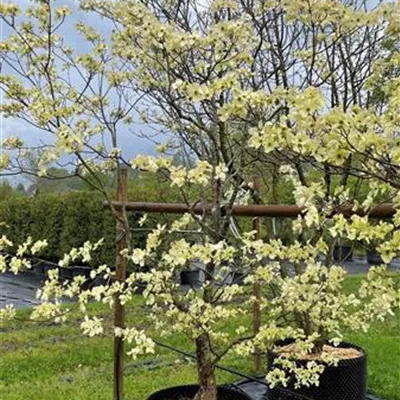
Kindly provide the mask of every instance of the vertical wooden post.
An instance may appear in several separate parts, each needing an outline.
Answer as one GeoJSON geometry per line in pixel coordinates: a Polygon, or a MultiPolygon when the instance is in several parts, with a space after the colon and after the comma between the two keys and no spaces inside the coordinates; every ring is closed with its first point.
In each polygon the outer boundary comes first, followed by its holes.
{"type": "MultiPolygon", "coordinates": [[[[116,280],[121,282],[125,281],[126,275],[126,258],[121,255],[121,251],[128,247],[129,231],[126,221],[126,212],[125,207],[128,199],[127,192],[128,182],[127,169],[124,167],[119,167],[117,173],[117,199],[122,203],[122,207],[115,208],[117,214],[116,235],[116,280]]],[[[124,344],[121,337],[114,337],[114,400],[123,400],[124,378],[124,344]]],[[[124,307],[121,303],[118,296],[116,296],[114,310],[114,327],[125,328],[125,311],[124,307]]]]}
{"type": "MultiPolygon", "coordinates": [[[[253,309],[253,333],[256,334],[259,332],[261,324],[261,310],[260,306],[261,298],[261,288],[259,283],[255,282],[253,286],[253,294],[254,298],[253,309]]],[[[262,367],[262,362],[261,353],[259,349],[255,349],[254,356],[254,369],[257,371],[261,371],[262,367]]],[[[255,238],[256,240],[261,239],[261,218],[257,217],[253,219],[253,228],[256,232],[255,238]]],[[[258,176],[254,180],[254,188],[260,195],[260,180],[258,176]]]]}

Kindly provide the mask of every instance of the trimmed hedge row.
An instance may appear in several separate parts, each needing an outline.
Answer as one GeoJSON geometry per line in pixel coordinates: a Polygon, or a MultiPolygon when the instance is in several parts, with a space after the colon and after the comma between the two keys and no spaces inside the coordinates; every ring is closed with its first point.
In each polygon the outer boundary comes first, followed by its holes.
{"type": "MultiPolygon", "coordinates": [[[[115,259],[115,230],[116,222],[110,210],[104,209],[102,198],[91,192],[71,192],[63,195],[50,194],[31,198],[21,197],[0,202],[0,235],[4,234],[15,243],[23,243],[29,235],[35,240],[47,239],[49,245],[40,257],[52,261],[57,261],[73,247],[81,246],[87,240],[95,242],[104,237],[104,243],[98,253],[93,260],[92,264],[106,263],[113,266],[115,259]]],[[[132,244],[136,247],[142,247],[146,239],[146,232],[132,232],[132,244]]],[[[154,227],[159,223],[165,222],[166,217],[161,215],[152,215],[148,227],[154,227]]],[[[130,227],[137,227],[137,222],[141,217],[141,213],[129,213],[130,227]]]]}

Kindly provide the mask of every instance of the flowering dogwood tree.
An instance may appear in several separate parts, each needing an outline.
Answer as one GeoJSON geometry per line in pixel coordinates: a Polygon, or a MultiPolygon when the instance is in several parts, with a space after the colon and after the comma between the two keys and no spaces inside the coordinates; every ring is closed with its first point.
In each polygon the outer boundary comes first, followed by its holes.
{"type": "MultiPolygon", "coordinates": [[[[356,212],[367,212],[378,199],[387,198],[399,207],[399,79],[395,72],[399,63],[398,50],[385,44],[399,39],[399,12],[393,3],[364,8],[364,2],[316,1],[213,1],[209,3],[182,1],[83,1],[82,8],[108,18],[115,26],[110,38],[105,39],[83,24],[77,27],[92,46],[92,52],[76,56],[58,33],[69,11],[65,7],[57,8],[48,0],[42,0],[27,11],[31,22],[17,23],[18,7],[8,4],[0,6],[2,19],[14,33],[0,45],[2,62],[17,71],[0,77],[6,100],[0,109],[9,116],[20,118],[55,135],[56,143],[42,148],[41,170],[66,153],[77,159],[77,175],[118,168],[123,164],[164,175],[180,190],[184,201],[190,206],[198,202],[212,202],[211,213],[200,216],[191,212],[173,226],[158,227],[148,238],[146,249],[119,248],[118,257],[139,267],[150,260],[158,267],[148,272],[136,272],[103,286],[82,290],[83,277],[62,284],[53,270],[41,294],[43,302],[33,313],[33,317],[52,316],[61,322],[66,316],[60,307],[63,296],[77,297],[83,314],[82,330],[91,336],[103,333],[102,321],[88,317],[85,306],[90,299],[123,306],[132,297],[139,281],[148,284],[144,294],[154,320],[147,331],[134,327],[116,325],[115,335],[131,344],[131,356],[155,351],[151,329],[166,333],[184,333],[192,339],[196,348],[200,389],[195,400],[217,400],[215,364],[232,349],[243,355],[270,345],[274,340],[289,337],[297,340],[300,351],[320,354],[320,361],[335,362],[322,348],[326,340],[341,341],[344,329],[367,329],[371,318],[385,318],[399,303],[398,281],[386,275],[385,265],[371,270],[358,295],[345,294],[342,284],[345,273],[342,267],[332,265],[331,249],[337,238],[381,242],[379,249],[386,264],[398,253],[400,214],[397,210],[392,221],[373,225],[366,215],[348,218],[336,213],[341,204],[351,204],[356,212]],[[297,239],[292,245],[275,240],[264,243],[250,235],[232,234],[232,206],[248,197],[259,202],[259,195],[250,184],[254,170],[272,171],[288,181],[297,204],[305,210],[293,226],[297,239]],[[171,158],[139,156],[128,162],[121,156],[118,125],[130,122],[135,106],[143,121],[171,134],[172,140],[164,147],[173,153],[176,146],[197,156],[194,168],[174,164],[171,158]],[[244,287],[224,283],[226,268],[247,270],[247,281],[265,284],[264,325],[255,336],[243,322],[253,300],[244,287]],[[175,279],[181,269],[194,259],[204,262],[206,280],[198,290],[181,291],[175,279]],[[203,240],[193,245],[182,239],[170,240],[167,247],[161,246],[166,237],[188,224],[198,224],[203,240]],[[362,199],[350,189],[354,180],[369,186],[371,192],[362,199]],[[233,338],[221,325],[236,319],[238,324],[233,338]],[[202,188],[200,198],[193,199],[187,194],[192,185],[202,188]],[[378,84],[385,94],[378,107],[373,95],[378,84]],[[242,308],[231,304],[238,297],[242,302],[242,308]],[[80,79],[80,84],[68,79],[72,74],[80,79]],[[287,259],[293,266],[294,272],[286,270],[287,259]]],[[[2,169],[11,171],[20,168],[26,150],[20,138],[8,137],[2,145],[13,153],[2,152],[2,169]]],[[[29,266],[23,255],[36,253],[46,242],[33,243],[29,240],[18,248],[16,256],[2,258],[2,269],[16,272],[29,266]]],[[[283,359],[283,368],[296,373],[299,384],[314,384],[323,367],[313,362],[304,370],[283,359]]],[[[73,249],[61,262],[62,266],[80,258],[87,259],[99,244],[87,244],[80,249],[73,249]]],[[[271,384],[286,384],[287,375],[278,369],[267,376],[271,384]]],[[[99,266],[91,275],[114,276],[108,266],[99,266]]],[[[129,231],[124,213],[119,216],[125,238],[129,231]]],[[[13,316],[14,310],[8,306],[0,315],[13,316]]],[[[5,236],[1,242],[3,250],[12,245],[5,236]]]]}
{"type": "MultiPolygon", "coordinates": [[[[96,11],[112,20],[119,29],[113,39],[121,60],[133,60],[137,65],[138,79],[150,104],[157,104],[157,109],[143,107],[143,118],[177,133],[202,161],[206,160],[216,171],[225,166],[226,179],[212,182],[212,191],[217,226],[223,218],[217,211],[227,188],[231,184],[234,195],[225,200],[227,209],[237,201],[236,187],[247,188],[249,167],[261,166],[267,172],[269,163],[282,165],[281,174],[289,176],[297,204],[306,208],[306,213],[295,223],[300,243],[293,246],[314,245],[319,250],[312,258],[292,255],[289,259],[297,265],[305,262],[311,270],[297,268],[298,277],[286,283],[296,294],[316,278],[315,296],[322,291],[333,290],[332,297],[327,296],[321,300],[321,310],[337,295],[339,283],[324,285],[330,276],[326,267],[331,265],[333,245],[338,238],[356,240],[388,239],[391,235],[396,236],[396,224],[381,224],[378,229],[371,226],[367,218],[354,217],[349,225],[353,231],[337,232],[336,224],[348,224],[345,218],[332,218],[334,211],[343,204],[351,204],[356,209],[367,209],[381,195],[393,200],[398,186],[397,138],[398,134],[398,78],[395,73],[383,75],[382,70],[393,70],[389,66],[397,63],[396,50],[388,50],[388,43],[395,42],[398,35],[399,14],[395,4],[382,4],[376,7],[364,7],[364,2],[355,2],[350,5],[337,1],[315,2],[290,1],[252,2],[212,2],[208,4],[150,1],[144,4],[135,2],[116,2],[111,5],[101,1],[85,1],[85,8],[96,11]],[[374,93],[377,83],[384,84],[385,101],[375,108],[374,93]],[[363,199],[350,188],[367,182],[371,190],[370,195],[363,199]],[[320,253],[326,253],[325,266],[315,260],[320,253]]],[[[313,337],[311,351],[320,353],[332,325],[306,307],[302,312],[291,309],[298,316],[297,322],[308,337],[313,337]]],[[[178,186],[190,181],[192,172],[173,168],[169,173],[178,186]]],[[[134,162],[134,166],[169,169],[164,160],[142,160],[134,162]]],[[[351,298],[343,297],[343,305],[355,306],[351,298]]],[[[291,293],[283,284],[282,296],[291,293]]],[[[344,272],[340,267],[334,270],[340,277],[344,272]]],[[[348,317],[343,315],[341,326],[348,317]]]]}

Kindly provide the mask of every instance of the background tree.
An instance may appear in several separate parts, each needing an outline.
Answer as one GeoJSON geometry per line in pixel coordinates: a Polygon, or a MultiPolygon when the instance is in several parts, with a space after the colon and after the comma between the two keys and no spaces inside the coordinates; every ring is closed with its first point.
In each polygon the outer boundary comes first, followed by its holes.
{"type": "Polygon", "coordinates": [[[8,180],[2,180],[0,184],[0,201],[11,199],[11,198],[25,195],[25,191],[24,187],[21,183],[16,187],[11,186],[11,185],[8,180]]]}

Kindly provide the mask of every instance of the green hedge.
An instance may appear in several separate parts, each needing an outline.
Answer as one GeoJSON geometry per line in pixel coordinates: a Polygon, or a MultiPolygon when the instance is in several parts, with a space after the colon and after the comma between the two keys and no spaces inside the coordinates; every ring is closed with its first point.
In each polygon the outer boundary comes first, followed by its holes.
{"type": "MultiPolygon", "coordinates": [[[[95,257],[92,264],[106,263],[113,266],[115,259],[115,232],[116,222],[110,210],[104,209],[103,204],[103,199],[94,192],[71,192],[62,195],[50,194],[31,198],[23,197],[15,198],[5,201],[0,201],[0,235],[4,234],[15,243],[22,243],[30,235],[34,240],[47,239],[49,244],[42,257],[50,261],[57,261],[73,247],[81,246],[87,240],[94,242],[104,238],[104,243],[101,249],[95,257]]],[[[133,232],[132,237],[132,244],[136,247],[142,247],[146,239],[146,232],[133,232]]],[[[154,227],[159,223],[165,223],[168,217],[159,214],[152,215],[147,226],[154,227]]],[[[130,227],[137,227],[137,222],[142,215],[138,213],[129,213],[130,227]]]]}

